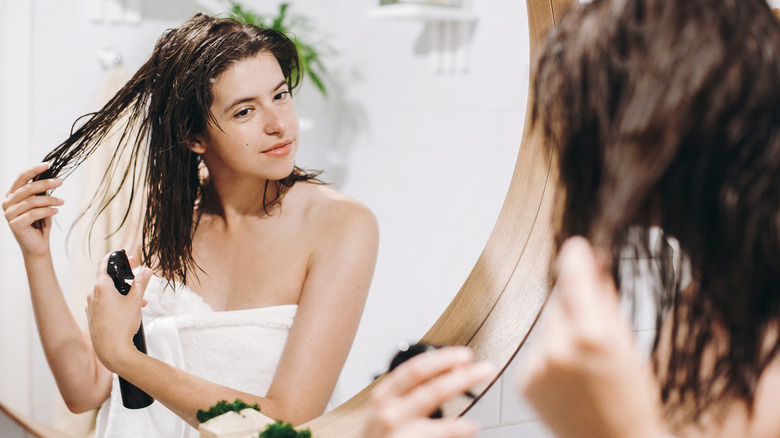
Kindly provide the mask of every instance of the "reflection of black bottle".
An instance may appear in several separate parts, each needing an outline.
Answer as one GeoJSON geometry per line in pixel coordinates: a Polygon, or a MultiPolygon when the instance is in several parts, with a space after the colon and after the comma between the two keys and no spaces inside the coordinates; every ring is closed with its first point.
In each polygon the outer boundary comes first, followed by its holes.
{"type": "MultiPolygon", "coordinates": [[[[399,351],[392,359],[387,372],[392,372],[397,367],[406,361],[417,355],[443,347],[438,345],[433,345],[421,343],[410,345],[403,343],[403,346],[400,346],[399,351]]],[[[437,409],[428,416],[433,419],[443,418],[443,414],[441,409],[437,409]]],[[[470,398],[474,399],[478,398],[470,392],[466,392],[464,395],[470,398]]]]}
{"type": "MultiPolygon", "coordinates": [[[[127,295],[131,286],[126,280],[132,280],[134,276],[126,254],[124,250],[120,250],[111,253],[108,260],[107,269],[107,273],[111,277],[118,292],[123,295],[127,295]]],[[[120,376],[119,381],[123,405],[129,409],[138,409],[146,407],[152,404],[154,399],[139,388],[130,383],[120,376]]],[[[133,338],[133,342],[136,348],[146,355],[146,348],[143,324],[142,322],[133,338]]]]}
{"type": "MultiPolygon", "coordinates": [[[[389,372],[393,371],[396,367],[415,356],[419,354],[434,350],[441,347],[420,343],[410,345],[405,345],[405,347],[400,348],[398,353],[392,358],[388,371],[389,372]]],[[[441,409],[436,409],[429,417],[433,419],[442,418],[443,414],[441,409]]]]}

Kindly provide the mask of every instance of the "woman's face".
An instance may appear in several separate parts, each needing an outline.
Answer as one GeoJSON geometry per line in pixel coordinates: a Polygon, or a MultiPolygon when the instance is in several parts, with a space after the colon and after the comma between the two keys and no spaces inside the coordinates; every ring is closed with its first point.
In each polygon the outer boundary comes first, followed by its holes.
{"type": "Polygon", "coordinates": [[[213,102],[210,109],[219,126],[209,122],[205,135],[193,142],[193,151],[201,154],[209,172],[210,178],[228,178],[234,182],[247,179],[278,180],[287,177],[293,169],[298,145],[298,120],[287,82],[274,55],[262,53],[236,62],[213,81],[213,102]]]}

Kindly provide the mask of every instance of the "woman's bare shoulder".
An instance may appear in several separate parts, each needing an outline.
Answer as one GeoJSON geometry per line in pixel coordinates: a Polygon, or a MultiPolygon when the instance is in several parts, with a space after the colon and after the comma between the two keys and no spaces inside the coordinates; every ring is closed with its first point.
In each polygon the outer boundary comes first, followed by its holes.
{"type": "Polygon", "coordinates": [[[316,230],[330,234],[339,234],[346,232],[363,234],[367,237],[378,235],[378,226],[376,218],[372,211],[362,203],[326,185],[309,183],[299,183],[295,185],[299,190],[299,196],[304,206],[303,211],[305,221],[316,230]]]}
{"type": "Polygon", "coordinates": [[[376,222],[376,218],[371,210],[361,202],[338,191],[326,185],[309,183],[302,183],[301,188],[304,193],[306,205],[306,213],[316,218],[323,220],[366,220],[376,222]]]}

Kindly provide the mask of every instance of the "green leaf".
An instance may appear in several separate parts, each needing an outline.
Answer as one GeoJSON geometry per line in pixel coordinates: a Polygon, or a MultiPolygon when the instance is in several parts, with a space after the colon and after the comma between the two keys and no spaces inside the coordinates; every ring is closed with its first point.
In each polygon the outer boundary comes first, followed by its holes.
{"type": "Polygon", "coordinates": [[[285,2],[280,4],[278,16],[273,20],[272,28],[280,31],[283,27],[283,23],[286,17],[287,11],[289,4],[285,2]]]}
{"type": "Polygon", "coordinates": [[[308,76],[317,89],[325,96],[327,96],[327,92],[324,84],[319,76],[316,72],[310,70],[308,73],[308,76]]]}

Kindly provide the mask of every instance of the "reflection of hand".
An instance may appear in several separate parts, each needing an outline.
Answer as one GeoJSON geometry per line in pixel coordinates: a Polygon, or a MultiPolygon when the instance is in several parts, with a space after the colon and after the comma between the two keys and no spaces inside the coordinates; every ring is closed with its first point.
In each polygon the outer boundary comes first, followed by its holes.
{"type": "Polygon", "coordinates": [[[557,299],[551,302],[547,312],[547,323],[537,350],[533,352],[526,368],[519,373],[519,384],[543,420],[561,437],[658,437],[662,435],[658,405],[658,389],[649,366],[641,361],[632,336],[631,328],[621,315],[616,291],[612,279],[599,264],[591,247],[585,239],[573,238],[564,243],[558,261],[557,299]]]}
{"type": "MultiPolygon", "coordinates": [[[[99,262],[98,273],[93,292],[87,296],[87,316],[93,347],[97,356],[107,369],[116,371],[116,364],[129,354],[137,351],[132,341],[133,337],[138,330],[141,322],[141,308],[144,304],[143,295],[152,273],[150,269],[146,268],[142,269],[134,280],[132,286],[127,295],[123,296],[117,291],[111,278],[106,272],[108,255],[99,262]]],[[[131,265],[135,259],[130,257],[131,265]]]]}
{"type": "Polygon", "coordinates": [[[13,183],[2,204],[6,219],[25,257],[39,257],[48,254],[49,248],[49,234],[51,219],[58,211],[55,207],[63,204],[64,200],[47,195],[41,196],[35,196],[60,186],[63,182],[58,179],[48,179],[30,182],[31,179],[48,169],[48,163],[40,163],[22,172],[13,183]],[[43,227],[39,230],[33,227],[34,222],[43,219],[43,227]]]}
{"type": "Polygon", "coordinates": [[[486,363],[475,364],[470,350],[463,347],[446,347],[419,355],[403,363],[376,385],[371,394],[369,405],[369,413],[364,434],[366,438],[466,437],[473,436],[478,432],[478,425],[464,418],[452,418],[432,419],[428,418],[443,402],[457,395],[465,393],[473,386],[494,376],[496,372],[491,365],[486,363]]]}

